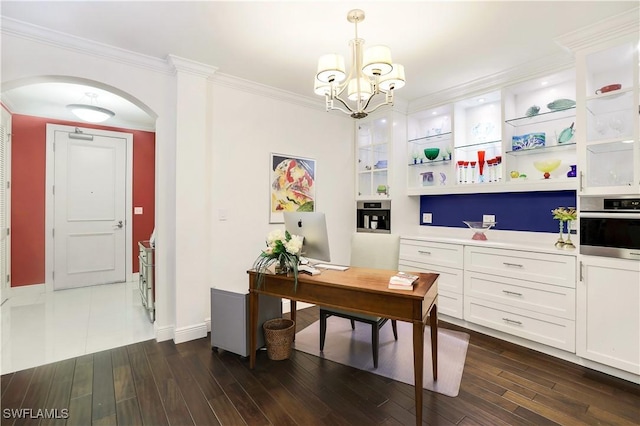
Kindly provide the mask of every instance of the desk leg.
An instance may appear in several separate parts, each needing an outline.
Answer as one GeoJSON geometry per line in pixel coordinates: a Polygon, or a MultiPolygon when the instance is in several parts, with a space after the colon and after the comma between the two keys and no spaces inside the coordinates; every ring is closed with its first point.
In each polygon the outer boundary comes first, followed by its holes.
{"type": "Polygon", "coordinates": [[[414,363],[414,378],[415,394],[416,416],[416,425],[420,426],[422,423],[423,376],[424,340],[424,323],[420,322],[413,322],[413,329],[414,363]]]}
{"type": "Polygon", "coordinates": [[[250,327],[250,369],[254,369],[256,360],[257,330],[258,321],[259,301],[258,292],[250,291],[249,299],[250,319],[249,317],[250,327]]]}
{"type": "Polygon", "coordinates": [[[290,317],[291,319],[294,323],[294,328],[293,341],[295,341],[296,325],[297,304],[295,300],[290,300],[290,317]]]}
{"type": "Polygon", "coordinates": [[[437,375],[438,367],[437,369],[438,361],[438,335],[437,312],[437,306],[434,304],[431,309],[429,322],[431,331],[431,339],[432,361],[432,368],[433,378],[435,382],[437,379],[437,375]]]}

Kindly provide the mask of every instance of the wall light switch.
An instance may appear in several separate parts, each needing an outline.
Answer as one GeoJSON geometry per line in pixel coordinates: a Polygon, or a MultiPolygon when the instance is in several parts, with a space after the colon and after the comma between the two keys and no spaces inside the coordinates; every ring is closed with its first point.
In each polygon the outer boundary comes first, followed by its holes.
{"type": "Polygon", "coordinates": [[[482,221],[485,222],[495,222],[495,215],[483,215],[483,217],[482,221]]]}
{"type": "Polygon", "coordinates": [[[424,223],[428,223],[428,224],[432,223],[432,213],[423,213],[422,216],[422,222],[424,223]]]}
{"type": "Polygon", "coordinates": [[[134,215],[142,215],[143,213],[143,207],[134,207],[134,215]]]}

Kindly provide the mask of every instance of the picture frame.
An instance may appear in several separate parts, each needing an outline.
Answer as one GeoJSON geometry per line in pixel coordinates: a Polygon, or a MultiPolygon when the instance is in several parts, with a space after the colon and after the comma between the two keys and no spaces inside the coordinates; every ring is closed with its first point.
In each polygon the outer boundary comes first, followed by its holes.
{"type": "Polygon", "coordinates": [[[315,211],[316,193],[316,159],[277,153],[271,153],[269,167],[269,223],[284,223],[283,211],[315,211]]]}

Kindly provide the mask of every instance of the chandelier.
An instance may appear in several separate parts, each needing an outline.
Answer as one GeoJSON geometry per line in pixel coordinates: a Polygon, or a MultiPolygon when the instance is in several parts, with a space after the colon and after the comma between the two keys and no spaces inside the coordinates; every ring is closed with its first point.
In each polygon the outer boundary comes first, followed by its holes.
{"type": "Polygon", "coordinates": [[[89,102],[87,103],[70,104],[66,106],[76,116],[84,121],[95,123],[102,122],[114,116],[116,114],[108,109],[97,106],[97,100],[98,94],[87,92],[80,100],[81,102],[84,98],[88,98],[89,102]]]}
{"type": "Polygon", "coordinates": [[[315,79],[314,92],[318,95],[325,97],[326,110],[339,110],[356,119],[363,118],[384,105],[393,105],[394,91],[401,88],[405,85],[405,79],[404,66],[391,62],[391,53],[389,47],[383,45],[373,46],[363,51],[364,40],[358,37],[357,25],[365,19],[364,11],[355,9],[348,12],[347,20],[355,25],[355,38],[350,41],[352,62],[348,76],[345,71],[345,60],[343,56],[335,54],[324,55],[319,58],[317,72],[315,79]],[[376,101],[372,104],[374,97],[376,101]]]}

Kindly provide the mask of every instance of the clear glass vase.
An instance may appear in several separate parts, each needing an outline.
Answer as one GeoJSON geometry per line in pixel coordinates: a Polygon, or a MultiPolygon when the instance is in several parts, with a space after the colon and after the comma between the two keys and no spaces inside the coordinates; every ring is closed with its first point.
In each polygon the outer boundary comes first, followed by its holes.
{"type": "Polygon", "coordinates": [[[284,257],[282,257],[277,264],[275,270],[276,274],[277,274],[287,275],[291,268],[289,264],[284,257]]]}
{"type": "Polygon", "coordinates": [[[560,220],[559,223],[559,237],[555,244],[555,246],[559,248],[563,248],[565,244],[565,242],[563,238],[564,225],[564,221],[560,220]]]}

